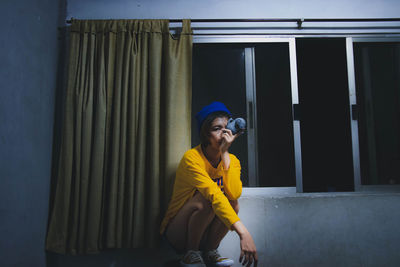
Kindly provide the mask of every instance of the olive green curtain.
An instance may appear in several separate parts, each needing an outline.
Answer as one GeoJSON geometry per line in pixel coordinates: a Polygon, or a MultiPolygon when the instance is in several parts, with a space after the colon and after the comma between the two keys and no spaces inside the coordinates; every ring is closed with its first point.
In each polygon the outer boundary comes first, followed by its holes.
{"type": "Polygon", "coordinates": [[[97,252],[104,248],[156,247],[159,239],[159,226],[171,193],[176,168],[184,152],[190,148],[192,42],[190,22],[184,19],[181,33],[175,38],[169,33],[169,20],[121,20],[95,21],[73,20],[70,30],[70,39],[68,77],[60,151],[56,161],[56,171],[46,244],[47,250],[59,253],[81,254],[97,252]]]}

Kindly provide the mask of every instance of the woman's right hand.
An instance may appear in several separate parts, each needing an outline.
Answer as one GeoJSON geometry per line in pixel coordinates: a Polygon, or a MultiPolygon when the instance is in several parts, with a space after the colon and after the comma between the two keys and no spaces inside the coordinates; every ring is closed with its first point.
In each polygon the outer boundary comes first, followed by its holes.
{"type": "Polygon", "coordinates": [[[248,267],[252,265],[254,262],[254,266],[257,266],[258,262],[258,259],[256,247],[252,237],[246,228],[240,220],[232,225],[233,229],[237,232],[240,238],[240,247],[241,251],[239,261],[242,265],[246,265],[248,267]]]}

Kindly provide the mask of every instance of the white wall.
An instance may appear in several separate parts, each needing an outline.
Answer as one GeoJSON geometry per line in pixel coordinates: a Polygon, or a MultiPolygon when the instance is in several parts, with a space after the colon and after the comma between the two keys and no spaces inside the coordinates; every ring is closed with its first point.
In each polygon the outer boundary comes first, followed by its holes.
{"type": "Polygon", "coordinates": [[[276,0],[274,1],[268,0],[177,0],[87,0],[69,0],[67,10],[67,18],[73,17],[77,19],[129,19],[156,18],[160,19],[165,18],[171,19],[192,18],[192,19],[211,18],[215,19],[222,18],[391,18],[400,17],[400,0],[394,0],[302,0],[276,0]]]}

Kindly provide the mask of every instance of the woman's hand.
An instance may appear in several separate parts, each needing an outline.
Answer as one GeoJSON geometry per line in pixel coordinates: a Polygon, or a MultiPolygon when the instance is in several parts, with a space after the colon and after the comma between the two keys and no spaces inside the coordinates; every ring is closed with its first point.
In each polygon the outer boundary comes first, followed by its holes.
{"type": "Polygon", "coordinates": [[[241,252],[239,260],[242,264],[242,265],[251,266],[252,263],[254,263],[254,266],[257,266],[258,260],[258,258],[255,244],[249,232],[248,231],[246,235],[245,233],[241,238],[240,242],[241,252]]]}
{"type": "Polygon", "coordinates": [[[239,261],[242,265],[246,265],[248,267],[252,265],[254,262],[254,266],[257,266],[258,262],[258,259],[256,247],[251,235],[241,221],[238,221],[232,225],[232,227],[238,234],[240,238],[240,247],[241,251],[239,261]]]}
{"type": "Polygon", "coordinates": [[[221,158],[225,170],[228,170],[230,165],[230,159],[228,150],[230,146],[233,142],[237,136],[232,134],[231,130],[227,129],[223,129],[222,136],[221,135],[222,140],[220,146],[221,158]]]}
{"type": "Polygon", "coordinates": [[[239,134],[233,135],[231,130],[227,129],[223,129],[222,136],[222,141],[220,145],[220,149],[221,153],[227,152],[229,148],[238,135],[239,134]]]}

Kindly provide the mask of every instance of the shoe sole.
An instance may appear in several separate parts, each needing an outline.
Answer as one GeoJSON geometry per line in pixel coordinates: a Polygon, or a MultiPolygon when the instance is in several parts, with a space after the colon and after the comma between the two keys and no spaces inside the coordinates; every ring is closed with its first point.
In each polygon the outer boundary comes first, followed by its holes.
{"type": "Polygon", "coordinates": [[[202,263],[194,264],[187,264],[181,261],[180,264],[181,267],[207,267],[206,265],[202,263]]]}
{"type": "Polygon", "coordinates": [[[234,265],[234,261],[230,259],[229,260],[221,261],[223,262],[213,263],[208,263],[207,261],[207,266],[218,267],[225,267],[232,266],[234,265]]]}

